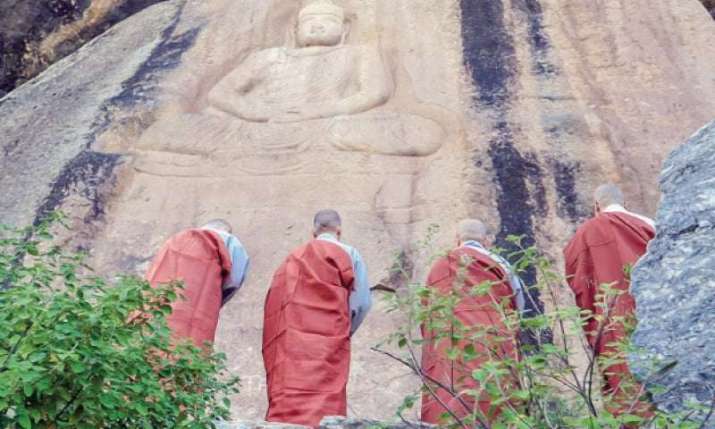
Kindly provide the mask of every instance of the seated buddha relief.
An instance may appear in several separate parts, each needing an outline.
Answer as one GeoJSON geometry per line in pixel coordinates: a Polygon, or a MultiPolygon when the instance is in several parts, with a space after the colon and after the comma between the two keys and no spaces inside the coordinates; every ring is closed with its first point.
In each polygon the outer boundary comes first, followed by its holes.
{"type": "Polygon", "coordinates": [[[254,50],[207,93],[207,106],[200,112],[180,115],[168,121],[159,120],[145,132],[135,148],[140,151],[157,151],[183,154],[187,166],[194,162],[231,164],[240,170],[254,173],[282,171],[299,166],[301,153],[329,150],[365,152],[375,154],[401,156],[427,156],[437,151],[448,134],[451,113],[438,106],[423,103],[411,95],[403,96],[396,81],[394,69],[381,51],[379,39],[369,42],[348,42],[351,23],[344,9],[329,0],[311,0],[298,12],[290,41],[283,46],[254,50]]]}

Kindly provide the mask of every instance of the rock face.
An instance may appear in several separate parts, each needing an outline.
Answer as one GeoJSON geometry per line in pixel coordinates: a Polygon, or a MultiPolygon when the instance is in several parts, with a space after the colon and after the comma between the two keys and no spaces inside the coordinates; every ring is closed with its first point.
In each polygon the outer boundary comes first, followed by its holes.
{"type": "MultiPolygon", "coordinates": [[[[657,216],[658,236],[650,243],[647,255],[638,263],[633,272],[632,290],[637,302],[638,328],[632,338],[636,345],[645,349],[650,357],[668,362],[677,361],[677,365],[661,379],[654,380],[654,384],[661,384],[668,389],[665,393],[654,395],[658,405],[667,410],[682,410],[688,400],[696,399],[709,406],[715,391],[715,346],[712,340],[712,328],[715,324],[715,185],[715,122],[711,122],[672,153],[665,163],[660,182],[663,195],[657,216]]],[[[715,428],[715,421],[707,427],[715,428]]]]}
{"type": "Polygon", "coordinates": [[[0,5],[0,97],[13,89],[19,84],[33,77],[57,60],[73,52],[80,46],[105,31],[111,26],[138,11],[161,0],[4,0],[0,5]]]}
{"type": "MultiPolygon", "coordinates": [[[[403,423],[388,423],[375,420],[359,419],[351,419],[339,417],[326,417],[321,422],[319,429],[374,429],[378,428],[383,429],[428,429],[435,428],[435,426],[423,424],[415,422],[403,423]]],[[[251,422],[233,422],[229,423],[221,423],[217,425],[217,429],[303,429],[307,427],[301,426],[281,424],[266,422],[261,423],[251,422]]]]}
{"type": "MultiPolygon", "coordinates": [[[[233,402],[235,418],[254,420],[266,415],[265,384],[261,354],[262,306],[272,273],[293,248],[309,238],[311,217],[319,208],[332,207],[343,213],[345,241],[359,248],[369,267],[371,284],[389,278],[396,254],[411,267],[410,277],[423,281],[431,252],[414,245],[433,223],[443,226],[435,246],[440,249],[452,245],[454,223],[466,216],[482,217],[492,226],[502,247],[508,234],[524,235],[526,244],[536,243],[552,255],[558,255],[568,236],[589,211],[589,194],[602,180],[621,182],[634,209],[650,215],[657,204],[656,180],[661,161],[672,148],[708,120],[715,109],[713,67],[715,56],[715,27],[698,0],[599,2],[547,0],[335,0],[345,13],[345,27],[326,49],[305,49],[294,30],[303,2],[280,0],[171,0],[151,7],[122,22],[0,100],[0,190],[0,220],[23,225],[58,207],[69,214],[77,229],[68,241],[89,250],[95,268],[104,273],[144,271],[155,250],[174,232],[218,216],[229,220],[252,256],[251,274],[241,293],[222,311],[216,348],[228,353],[230,369],[243,377],[242,391],[233,402]]],[[[369,349],[401,322],[377,297],[374,309],[352,341],[350,415],[387,419],[418,383],[412,375],[369,349]]]]}
{"type": "Polygon", "coordinates": [[[0,132],[2,148],[0,186],[5,192],[0,207],[3,222],[11,224],[26,224],[59,206],[72,191],[81,196],[82,204],[88,209],[86,221],[102,212],[102,183],[112,181],[112,173],[120,158],[116,155],[90,150],[98,132],[111,121],[112,112],[120,106],[146,105],[153,102],[137,95],[151,93],[153,73],[170,68],[171,47],[181,44],[179,40],[168,36],[176,22],[180,8],[177,2],[159,5],[121,24],[94,40],[69,58],[59,62],[37,79],[19,88],[0,100],[0,132]],[[132,21],[142,23],[140,27],[133,27],[132,21]]]}

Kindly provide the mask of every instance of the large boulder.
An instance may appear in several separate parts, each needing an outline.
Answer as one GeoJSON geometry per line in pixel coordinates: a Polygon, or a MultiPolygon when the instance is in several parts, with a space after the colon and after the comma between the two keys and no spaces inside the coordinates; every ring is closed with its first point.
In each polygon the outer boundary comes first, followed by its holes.
{"type": "MultiPolygon", "coordinates": [[[[655,392],[655,402],[666,411],[682,411],[689,400],[697,400],[709,405],[715,390],[715,343],[712,338],[715,324],[715,120],[690,138],[688,142],[674,151],[665,163],[660,182],[663,195],[657,217],[658,236],[650,243],[647,255],[634,268],[632,290],[636,299],[639,324],[633,338],[636,345],[646,350],[645,360],[655,359],[666,367],[674,362],[678,363],[663,375],[649,379],[654,384],[663,385],[667,390],[662,393],[655,392]]],[[[636,366],[643,377],[648,377],[646,363],[638,359],[636,366]]],[[[715,427],[714,421],[708,427],[715,427]]]]}

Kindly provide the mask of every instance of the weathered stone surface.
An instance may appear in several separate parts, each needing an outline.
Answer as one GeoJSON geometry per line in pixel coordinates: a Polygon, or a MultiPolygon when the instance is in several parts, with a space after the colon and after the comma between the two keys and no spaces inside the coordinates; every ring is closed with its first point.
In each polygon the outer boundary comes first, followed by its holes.
{"type": "Polygon", "coordinates": [[[98,196],[97,186],[110,177],[119,159],[118,155],[98,153],[90,149],[90,145],[118,108],[129,103],[133,107],[154,104],[153,100],[140,96],[152,92],[153,75],[162,71],[168,64],[155,60],[160,50],[170,41],[172,25],[176,24],[181,2],[175,1],[153,7],[116,26],[75,53],[54,65],[38,78],[24,85],[0,100],[0,145],[2,152],[0,159],[0,187],[3,191],[0,207],[3,222],[13,224],[27,224],[45,212],[56,208],[71,191],[77,191],[83,195],[93,211],[100,210],[103,203],[98,196]]]}
{"type": "Polygon", "coordinates": [[[323,429],[402,429],[426,429],[435,428],[435,426],[425,424],[417,422],[408,422],[394,423],[381,422],[376,420],[360,419],[353,419],[338,417],[326,417],[321,421],[320,428],[323,429]]]}
{"type": "MultiPolygon", "coordinates": [[[[388,423],[375,420],[363,419],[354,419],[339,417],[325,417],[321,423],[318,429],[428,429],[435,428],[435,426],[425,424],[417,422],[388,423]]],[[[303,426],[289,425],[265,422],[258,422],[239,421],[222,423],[217,425],[217,429],[302,429],[307,427],[303,426]]]]}
{"type": "Polygon", "coordinates": [[[118,22],[148,6],[164,0],[3,0],[0,4],[0,98],[19,84],[35,76],[55,61],[73,52],[82,45],[118,22]]]}
{"type": "MultiPolygon", "coordinates": [[[[141,274],[158,247],[171,233],[214,217],[227,217],[253,257],[250,276],[239,295],[222,312],[216,347],[229,356],[229,368],[243,379],[241,394],[233,398],[234,418],[257,420],[266,414],[265,385],[261,354],[262,305],[272,273],[291,249],[309,238],[311,216],[319,209],[332,206],[344,215],[344,239],[361,251],[369,267],[371,284],[389,277],[395,253],[414,266],[413,278],[423,281],[430,255],[411,245],[434,223],[443,225],[436,247],[451,246],[455,221],[466,216],[483,217],[497,233],[500,245],[508,234],[518,234],[556,256],[577,223],[589,212],[591,189],[602,180],[620,181],[634,210],[651,214],[657,203],[656,179],[661,161],[676,143],[709,120],[715,108],[713,70],[715,35],[711,20],[697,0],[578,2],[567,0],[336,0],[346,11],[349,31],[329,49],[305,52],[295,42],[295,19],[302,2],[283,0],[176,0],[154,6],[127,20],[0,100],[0,190],[0,220],[21,225],[56,207],[68,211],[80,226],[72,242],[91,250],[92,262],[100,273],[126,271],[141,274]],[[346,95],[360,95],[344,103],[346,95]]],[[[353,341],[348,414],[388,420],[417,382],[410,372],[369,350],[402,321],[378,302],[353,341]]]]}
{"type": "MultiPolygon", "coordinates": [[[[647,255],[638,263],[633,272],[632,290],[637,302],[638,327],[633,338],[634,343],[648,352],[647,358],[661,360],[665,363],[677,361],[677,365],[663,377],[652,381],[666,387],[668,391],[654,395],[659,406],[670,411],[683,409],[686,401],[696,399],[709,406],[715,392],[715,344],[713,340],[713,327],[715,323],[715,120],[699,131],[686,143],[674,151],[665,163],[660,182],[663,195],[657,216],[658,236],[650,243],[647,255]]],[[[715,428],[715,420],[707,427],[715,428]]]]}

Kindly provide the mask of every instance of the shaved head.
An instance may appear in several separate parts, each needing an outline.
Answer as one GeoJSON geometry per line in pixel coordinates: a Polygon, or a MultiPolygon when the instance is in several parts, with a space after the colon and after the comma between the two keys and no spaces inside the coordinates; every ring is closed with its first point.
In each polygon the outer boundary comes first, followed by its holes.
{"type": "Polygon", "coordinates": [[[204,228],[208,228],[216,230],[223,231],[228,233],[232,233],[232,228],[231,224],[227,221],[223,219],[212,219],[202,226],[204,228]]]}
{"type": "Polygon", "coordinates": [[[608,183],[598,186],[594,193],[594,202],[602,209],[614,204],[624,205],[624,196],[619,186],[612,183],[608,183]]]}
{"type": "Polygon", "coordinates": [[[313,224],[313,232],[316,236],[324,232],[339,232],[341,225],[341,218],[337,211],[330,209],[325,209],[317,212],[314,217],[313,224]]]}
{"type": "Polygon", "coordinates": [[[465,219],[460,221],[457,228],[457,237],[460,242],[471,240],[475,240],[481,242],[488,240],[488,228],[483,222],[477,219],[465,219]]]}

